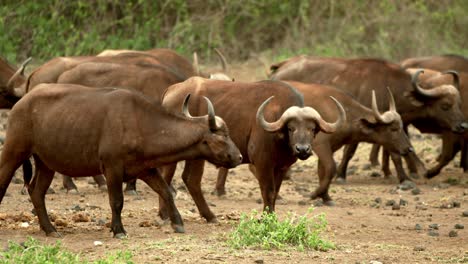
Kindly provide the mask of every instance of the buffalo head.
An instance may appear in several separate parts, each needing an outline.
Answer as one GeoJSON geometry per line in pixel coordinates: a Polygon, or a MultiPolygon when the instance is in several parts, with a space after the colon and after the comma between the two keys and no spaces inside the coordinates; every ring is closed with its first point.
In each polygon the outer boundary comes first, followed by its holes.
{"type": "Polygon", "coordinates": [[[208,113],[206,116],[196,117],[191,116],[188,109],[188,102],[190,97],[190,93],[184,100],[182,112],[188,118],[193,120],[200,119],[205,120],[208,124],[208,131],[204,134],[200,144],[202,152],[206,157],[213,157],[207,160],[218,166],[228,168],[232,168],[238,165],[242,162],[242,156],[239,150],[230,137],[228,129],[223,119],[219,117],[215,116],[214,108],[210,100],[206,97],[203,98],[207,101],[208,113]]]}
{"type": "Polygon", "coordinates": [[[269,132],[278,132],[287,133],[290,147],[294,155],[301,160],[307,159],[312,153],[312,141],[316,134],[321,131],[328,133],[332,133],[336,131],[338,127],[346,121],[346,114],[344,109],[340,103],[335,98],[330,97],[335,103],[340,113],[338,119],[335,123],[327,123],[313,107],[303,107],[293,106],[288,108],[277,121],[270,123],[265,120],[264,115],[264,109],[268,103],[272,100],[273,96],[262,103],[257,112],[257,123],[265,130],[269,132]]]}
{"type": "Polygon", "coordinates": [[[418,82],[418,77],[420,73],[425,72],[422,70],[417,70],[412,77],[412,83],[414,90],[412,103],[418,106],[427,105],[427,111],[426,115],[437,120],[439,126],[449,129],[456,133],[462,133],[468,127],[468,123],[464,122],[464,117],[461,111],[461,100],[460,95],[456,87],[459,87],[458,75],[452,71],[446,73],[454,75],[454,85],[442,85],[429,89],[423,89],[418,82]]]}
{"type": "Polygon", "coordinates": [[[372,92],[372,110],[373,116],[360,119],[359,121],[362,128],[362,133],[371,139],[376,143],[383,145],[388,150],[402,155],[406,155],[414,151],[408,138],[403,129],[403,125],[401,117],[397,112],[394,98],[390,90],[388,88],[389,96],[389,111],[387,111],[382,114],[378,110],[376,97],[374,89],[372,92]]]}

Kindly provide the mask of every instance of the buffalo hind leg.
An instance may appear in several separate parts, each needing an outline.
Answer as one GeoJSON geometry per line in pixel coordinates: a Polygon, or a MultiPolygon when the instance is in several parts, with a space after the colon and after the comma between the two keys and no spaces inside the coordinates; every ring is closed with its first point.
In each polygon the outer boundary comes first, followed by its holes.
{"type": "Polygon", "coordinates": [[[63,187],[67,192],[73,193],[73,192],[77,193],[78,191],[77,187],[73,181],[73,180],[70,176],[64,175],[62,175],[62,179],[63,187]]]}
{"type": "Polygon", "coordinates": [[[61,237],[61,236],[52,224],[48,216],[45,204],[45,195],[53,179],[54,171],[50,169],[35,155],[35,175],[31,185],[30,185],[28,190],[37,215],[38,217],[41,229],[45,232],[47,236],[57,237],[61,237]]]}
{"type": "Polygon", "coordinates": [[[466,174],[467,170],[468,172],[468,144],[467,140],[463,139],[461,145],[461,153],[460,166],[466,174]]]}
{"type": "Polygon", "coordinates": [[[439,174],[442,169],[453,159],[462,146],[461,147],[460,143],[457,138],[452,135],[443,135],[442,140],[442,148],[438,161],[437,165],[427,171],[427,173],[426,177],[430,179],[434,177],[439,174]]]}
{"type": "Polygon", "coordinates": [[[191,161],[186,161],[184,170],[182,174],[182,178],[199,211],[200,215],[205,218],[207,222],[212,223],[216,223],[217,221],[216,217],[209,207],[204,197],[203,193],[201,189],[201,182],[204,170],[205,160],[193,160],[191,161]]]}
{"type": "MultiPolygon", "coordinates": [[[[158,168],[161,172],[163,178],[167,185],[169,185],[171,190],[174,194],[173,196],[175,196],[175,191],[172,187],[171,183],[175,173],[177,167],[177,163],[173,163],[173,164],[162,166],[164,167],[158,168]]],[[[169,212],[166,205],[165,201],[163,200],[161,196],[159,196],[159,210],[158,215],[159,215],[161,219],[165,220],[169,219],[169,212]]]]}
{"type": "Polygon", "coordinates": [[[226,194],[225,187],[225,185],[228,173],[228,169],[222,167],[218,169],[217,183],[216,181],[216,183],[215,192],[217,196],[222,196],[226,194]]]}
{"type": "Polygon", "coordinates": [[[379,152],[381,146],[377,144],[373,144],[372,147],[369,158],[369,160],[371,164],[371,166],[378,166],[379,164],[378,156],[379,152]]]}
{"type": "Polygon", "coordinates": [[[168,185],[159,172],[157,168],[152,168],[147,170],[142,174],[137,177],[144,181],[150,187],[159,194],[159,196],[165,203],[169,217],[171,221],[171,225],[175,232],[180,233],[184,233],[185,231],[183,226],[183,222],[179,212],[175,205],[174,200],[168,185]]]}
{"type": "Polygon", "coordinates": [[[109,159],[109,162],[104,163],[104,174],[106,177],[109,199],[112,215],[111,226],[111,230],[113,233],[115,238],[126,238],[126,232],[123,226],[121,219],[121,213],[124,203],[122,186],[123,184],[124,172],[124,168],[121,163],[111,159],[109,159]]]}
{"type": "MultiPolygon", "coordinates": [[[[341,161],[336,172],[337,176],[336,181],[338,183],[345,183],[346,181],[347,168],[350,160],[351,160],[355,153],[358,146],[358,144],[350,144],[344,146],[342,159],[341,161]]],[[[332,174],[333,178],[334,174],[332,174]]]]}

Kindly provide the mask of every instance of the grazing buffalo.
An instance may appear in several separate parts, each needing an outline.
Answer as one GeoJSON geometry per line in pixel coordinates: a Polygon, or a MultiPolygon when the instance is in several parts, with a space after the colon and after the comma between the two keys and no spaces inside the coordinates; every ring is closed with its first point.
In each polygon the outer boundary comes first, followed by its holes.
{"type": "MultiPolygon", "coordinates": [[[[439,174],[443,167],[447,165],[454,157],[458,151],[462,150],[462,155],[460,165],[466,173],[468,169],[467,151],[468,145],[468,133],[459,134],[444,130],[435,125],[429,125],[424,122],[415,122],[413,125],[425,133],[430,133],[441,134],[442,138],[442,149],[437,165],[428,170],[426,177],[431,178],[439,174]]],[[[425,69],[422,74],[418,69],[409,68],[407,71],[414,74],[415,73],[420,74],[420,86],[427,88],[435,87],[446,84],[454,84],[458,89],[460,93],[462,104],[462,111],[466,119],[468,119],[468,72],[462,72],[458,73],[453,71],[441,72],[425,69]]]]}
{"type": "Polygon", "coordinates": [[[122,182],[138,178],[145,182],[158,193],[167,206],[173,228],[177,232],[184,232],[183,224],[168,187],[156,168],[163,165],[181,160],[206,159],[219,166],[233,167],[240,164],[242,157],[238,149],[230,139],[226,125],[222,119],[214,115],[213,107],[207,98],[209,115],[201,117],[191,117],[187,110],[188,96],[182,105],[185,116],[175,114],[164,109],[160,104],[136,91],[110,88],[99,89],[69,84],[41,84],[21,99],[12,109],[10,114],[6,139],[0,161],[0,203],[3,198],[16,169],[33,155],[35,162],[36,172],[28,190],[39,219],[40,225],[47,235],[59,236],[47,215],[44,198],[55,171],[76,177],[92,175],[102,173],[106,176],[112,216],[111,229],[116,237],[123,237],[126,233],[121,221],[121,212],[123,204],[122,182]]]}
{"type": "MultiPolygon", "coordinates": [[[[346,118],[345,111],[339,103],[335,101],[338,108],[337,121],[332,124],[325,121],[316,110],[310,107],[304,107],[303,96],[292,87],[286,83],[275,81],[264,81],[249,83],[214,80],[193,77],[184,82],[172,86],[168,89],[163,98],[163,106],[176,110],[183,100],[183,94],[188,93],[193,94],[195,102],[191,106],[191,113],[202,114],[207,112],[201,106],[201,99],[203,95],[212,99],[218,113],[225,121],[229,127],[231,137],[239,148],[244,158],[243,163],[253,164],[256,169],[256,177],[259,183],[265,210],[275,211],[275,204],[284,176],[288,169],[297,159],[306,160],[312,153],[312,143],[315,136],[318,132],[332,133],[341,127],[346,118]]],[[[209,222],[216,221],[216,217],[210,210],[205,200],[200,186],[205,161],[200,159],[186,162],[182,177],[202,216],[209,222]]],[[[165,176],[167,183],[172,181],[175,163],[165,176]]],[[[159,212],[162,218],[168,218],[162,201],[159,212]]]]}
{"type": "MultiPolygon", "coordinates": [[[[271,66],[272,71],[271,78],[281,80],[294,80],[309,83],[326,84],[331,85],[347,91],[353,95],[364,105],[370,107],[371,103],[370,91],[375,90],[377,97],[381,99],[377,104],[380,109],[388,109],[384,103],[388,97],[387,86],[394,95],[398,111],[402,118],[405,129],[410,124],[419,120],[429,121],[437,124],[444,129],[451,130],[461,134],[468,124],[464,122],[464,117],[460,108],[460,96],[456,88],[451,85],[445,85],[429,89],[422,89],[411,75],[398,65],[381,59],[357,59],[323,58],[303,56],[298,56],[271,66]]],[[[400,182],[409,179],[403,169],[400,156],[396,154],[390,154],[395,164],[400,182]]],[[[410,170],[414,172],[420,170],[420,174],[425,174],[422,162],[412,153],[408,157],[410,170]]],[[[350,157],[356,149],[357,143],[345,147],[346,157],[350,157]]],[[[384,168],[384,174],[388,177],[390,171],[387,164],[384,168]]],[[[337,176],[344,177],[345,174],[337,176]]]]}
{"type": "MultiPolygon", "coordinates": [[[[413,151],[408,138],[403,129],[401,117],[396,111],[395,103],[390,93],[389,111],[380,113],[377,107],[374,91],[372,94],[372,109],[366,107],[361,104],[350,95],[342,90],[330,86],[287,81],[292,86],[296,88],[304,97],[304,104],[313,108],[320,112],[323,118],[329,120],[336,120],[339,116],[333,109],[332,102],[326,98],[331,96],[337,99],[343,106],[347,114],[346,122],[341,126],[339,130],[332,134],[320,133],[316,136],[312,144],[312,149],[319,159],[318,164],[319,185],[312,195],[311,199],[322,198],[324,204],[331,205],[333,203],[328,192],[331,181],[335,174],[336,170],[336,165],[333,157],[333,153],[345,144],[351,144],[361,142],[367,142],[381,144],[389,150],[402,155],[406,155],[413,151]]],[[[217,193],[225,193],[224,186],[227,174],[218,174],[218,180],[216,189],[217,193]]]]}

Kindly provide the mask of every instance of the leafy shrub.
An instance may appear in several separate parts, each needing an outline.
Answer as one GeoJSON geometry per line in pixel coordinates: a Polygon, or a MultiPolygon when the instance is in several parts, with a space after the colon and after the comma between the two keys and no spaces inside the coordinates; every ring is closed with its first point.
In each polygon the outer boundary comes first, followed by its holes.
{"type": "Polygon", "coordinates": [[[3,252],[0,252],[0,264],[8,264],[12,263],[19,264],[23,263],[27,264],[59,263],[78,264],[90,263],[103,264],[126,263],[133,263],[131,252],[117,252],[116,255],[109,255],[107,258],[91,262],[85,260],[81,260],[79,254],[69,252],[61,248],[61,242],[57,241],[55,245],[43,245],[37,240],[30,237],[27,241],[21,244],[9,241],[7,250],[3,252]]]}
{"type": "Polygon", "coordinates": [[[257,247],[264,249],[273,249],[271,248],[283,249],[288,246],[295,247],[300,250],[308,249],[312,249],[325,251],[334,248],[334,244],[322,238],[321,233],[325,230],[327,223],[324,213],[310,217],[309,214],[313,211],[309,208],[309,212],[302,216],[298,216],[292,213],[288,213],[287,217],[283,221],[279,220],[277,214],[264,212],[260,214],[260,219],[258,219],[259,213],[255,210],[250,213],[250,215],[242,214],[239,224],[230,234],[228,240],[228,244],[234,248],[257,247]]]}

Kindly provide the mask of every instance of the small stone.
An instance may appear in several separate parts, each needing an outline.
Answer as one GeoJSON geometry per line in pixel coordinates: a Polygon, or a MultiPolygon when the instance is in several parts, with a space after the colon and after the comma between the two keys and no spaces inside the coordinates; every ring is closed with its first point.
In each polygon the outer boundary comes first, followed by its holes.
{"type": "Polygon", "coordinates": [[[75,205],[70,209],[77,212],[80,211],[84,211],[84,209],[79,206],[81,205],[75,205]]]}
{"type": "Polygon", "coordinates": [[[455,230],[451,230],[449,233],[449,237],[457,237],[458,235],[457,231],[455,230]]]}
{"type": "Polygon", "coordinates": [[[372,260],[368,263],[373,264],[382,264],[382,262],[374,260],[372,260]]]}
{"type": "Polygon", "coordinates": [[[370,170],[372,167],[372,165],[370,164],[365,164],[362,166],[362,170],[370,170]]]}
{"type": "Polygon", "coordinates": [[[450,184],[446,183],[440,183],[436,186],[440,189],[446,189],[450,187],[450,184]]]}
{"type": "Polygon", "coordinates": [[[460,208],[461,207],[461,203],[458,201],[453,201],[452,204],[454,208],[460,208]]]}
{"type": "Polygon", "coordinates": [[[439,225],[435,223],[434,224],[430,224],[429,227],[431,229],[438,230],[439,229],[439,225]]]}
{"type": "Polygon", "coordinates": [[[463,193],[465,196],[468,196],[468,189],[465,189],[463,193]]]}
{"type": "Polygon", "coordinates": [[[376,197],[378,198],[375,198],[374,202],[375,200],[375,203],[381,204],[379,203],[382,203],[382,199],[380,197],[376,197]]]}
{"type": "Polygon", "coordinates": [[[14,184],[23,184],[23,180],[21,180],[21,179],[17,177],[13,177],[12,181],[10,181],[14,184]]]}
{"type": "Polygon", "coordinates": [[[264,201],[260,198],[256,200],[257,204],[260,204],[264,201]]]}
{"type": "Polygon", "coordinates": [[[79,213],[74,215],[73,214],[72,220],[75,222],[90,222],[90,216],[86,213],[79,213]]]}
{"type": "Polygon", "coordinates": [[[104,219],[101,219],[97,220],[97,225],[100,226],[104,226],[106,224],[106,220],[104,219]]]}
{"type": "Polygon", "coordinates": [[[422,226],[420,224],[416,224],[415,226],[415,230],[422,230],[422,226]]]}
{"type": "Polygon", "coordinates": [[[402,199],[400,199],[399,204],[402,206],[406,206],[408,203],[406,200],[402,199]]]}
{"type": "Polygon", "coordinates": [[[468,217],[468,211],[464,211],[462,214],[463,217],[468,217]]]}
{"type": "Polygon", "coordinates": [[[464,229],[464,225],[462,224],[455,224],[454,228],[455,226],[455,229],[464,229]]]}
{"type": "Polygon", "coordinates": [[[395,201],[393,200],[387,200],[385,205],[388,206],[393,206],[395,203],[395,201]]]}
{"type": "Polygon", "coordinates": [[[254,261],[255,263],[259,264],[263,264],[264,262],[264,260],[262,259],[258,259],[254,261]]]}
{"type": "Polygon", "coordinates": [[[416,184],[413,182],[409,180],[406,180],[402,182],[399,186],[400,189],[405,191],[408,190],[416,188],[416,184]]]}
{"type": "Polygon", "coordinates": [[[371,173],[370,176],[371,177],[381,177],[381,174],[379,172],[375,172],[375,171],[371,173]]]}
{"type": "Polygon", "coordinates": [[[303,200],[302,200],[297,203],[302,206],[308,205],[307,204],[307,202],[303,200]]]}
{"type": "Polygon", "coordinates": [[[422,192],[421,191],[420,189],[416,187],[417,188],[412,189],[411,193],[414,195],[418,195],[422,192]]]}
{"type": "Polygon", "coordinates": [[[393,204],[392,206],[392,210],[400,210],[400,205],[398,204],[393,204]]]}
{"type": "Polygon", "coordinates": [[[440,236],[438,235],[440,234],[436,231],[431,229],[430,231],[429,229],[428,235],[434,237],[440,236]]]}
{"type": "Polygon", "coordinates": [[[22,222],[20,225],[20,227],[25,228],[29,227],[29,223],[25,222],[22,222]]]}
{"type": "Polygon", "coordinates": [[[151,227],[153,225],[150,221],[146,220],[144,221],[139,223],[139,227],[151,227]]]}
{"type": "Polygon", "coordinates": [[[93,242],[94,246],[102,246],[103,244],[103,242],[99,241],[95,241],[93,242]]]}
{"type": "Polygon", "coordinates": [[[80,202],[82,203],[86,200],[84,198],[80,198],[79,201],[80,202]]]}
{"type": "Polygon", "coordinates": [[[421,246],[416,246],[412,249],[415,251],[425,251],[425,247],[421,246]]]}
{"type": "Polygon", "coordinates": [[[350,211],[348,211],[347,213],[348,215],[352,215],[354,214],[350,211]]]}

